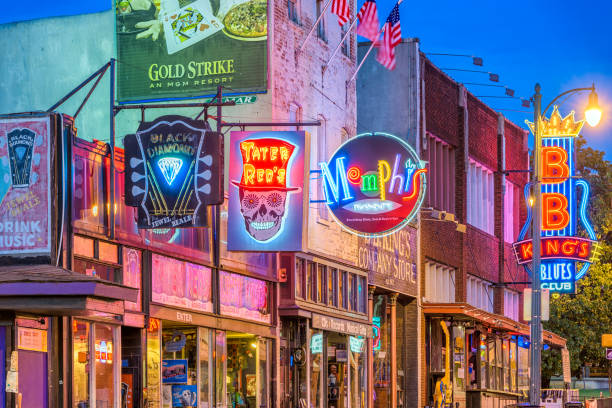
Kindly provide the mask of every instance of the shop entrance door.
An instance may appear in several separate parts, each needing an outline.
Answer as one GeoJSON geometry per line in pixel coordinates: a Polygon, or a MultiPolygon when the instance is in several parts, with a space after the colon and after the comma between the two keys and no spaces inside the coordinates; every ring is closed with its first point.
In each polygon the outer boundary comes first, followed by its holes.
{"type": "Polygon", "coordinates": [[[18,382],[19,392],[22,396],[22,407],[37,407],[46,408],[48,405],[48,385],[47,381],[48,377],[47,369],[48,365],[47,346],[47,330],[38,329],[26,327],[17,327],[18,369],[18,382]]]}
{"type": "Polygon", "coordinates": [[[72,382],[72,408],[112,408],[119,405],[120,396],[119,387],[119,374],[116,351],[118,351],[119,327],[109,324],[83,321],[74,319],[72,329],[73,365],[72,382]]]}

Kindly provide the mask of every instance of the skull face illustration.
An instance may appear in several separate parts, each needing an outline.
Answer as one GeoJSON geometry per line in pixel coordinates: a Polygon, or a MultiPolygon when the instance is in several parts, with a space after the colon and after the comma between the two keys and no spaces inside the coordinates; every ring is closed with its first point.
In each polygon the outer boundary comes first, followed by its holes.
{"type": "Polygon", "coordinates": [[[258,241],[267,241],[275,237],[280,230],[285,213],[287,191],[279,190],[255,190],[239,187],[239,194],[241,205],[241,212],[244,218],[246,229],[249,234],[258,241]]]}

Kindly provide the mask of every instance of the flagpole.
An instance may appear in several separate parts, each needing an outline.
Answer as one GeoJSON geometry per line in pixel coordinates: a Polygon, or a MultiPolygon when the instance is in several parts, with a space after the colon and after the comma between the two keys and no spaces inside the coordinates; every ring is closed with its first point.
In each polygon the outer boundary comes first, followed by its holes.
{"type": "Polygon", "coordinates": [[[323,73],[325,72],[328,66],[333,59],[348,35],[349,35],[351,31],[358,19],[355,17],[353,21],[349,27],[347,31],[337,46],[329,59],[323,67],[322,69],[323,73]]]}
{"type": "MultiPolygon", "coordinates": [[[[372,41],[372,44],[368,50],[364,57],[361,61],[352,77],[347,81],[347,86],[355,79],[360,69],[367,58],[380,37],[381,34],[385,31],[387,24],[386,19],[385,22],[377,35],[377,41],[372,41]]],[[[395,6],[399,6],[402,2],[404,0],[398,0],[398,1],[395,6]]]]}
{"type": "Polygon", "coordinates": [[[297,56],[302,52],[305,47],[306,43],[312,34],[327,10],[331,4],[333,0],[328,0],[328,1],[324,8],[318,17],[301,46],[296,52],[296,56],[297,56]]]}

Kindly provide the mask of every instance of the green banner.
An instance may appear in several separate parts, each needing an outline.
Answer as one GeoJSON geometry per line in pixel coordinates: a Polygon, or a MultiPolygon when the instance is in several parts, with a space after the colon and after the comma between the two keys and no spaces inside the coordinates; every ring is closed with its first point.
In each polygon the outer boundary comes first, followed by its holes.
{"type": "Polygon", "coordinates": [[[116,21],[118,72],[118,101],[123,102],[173,98],[196,97],[216,93],[217,86],[222,85],[230,92],[259,92],[267,90],[267,0],[116,0],[116,21]]]}

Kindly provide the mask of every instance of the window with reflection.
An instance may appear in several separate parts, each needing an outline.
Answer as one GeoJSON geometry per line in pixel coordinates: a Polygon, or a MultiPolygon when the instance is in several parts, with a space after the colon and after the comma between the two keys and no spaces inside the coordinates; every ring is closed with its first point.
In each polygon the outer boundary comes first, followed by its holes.
{"type": "Polygon", "coordinates": [[[322,395],[324,387],[324,382],[325,372],[324,374],[325,365],[323,360],[324,338],[323,332],[319,330],[314,330],[311,335],[309,349],[310,347],[310,371],[311,375],[310,382],[310,403],[313,408],[323,407],[322,395]]]}
{"type": "Polygon", "coordinates": [[[103,158],[102,154],[105,150],[96,149],[95,145],[88,143],[87,148],[76,146],[74,148],[73,165],[73,195],[72,208],[74,225],[94,232],[103,233],[105,230],[105,223],[104,212],[105,199],[103,189],[105,185],[105,177],[103,169],[103,158]]]}
{"type": "Polygon", "coordinates": [[[313,295],[313,288],[315,279],[314,268],[315,264],[311,261],[307,261],[306,266],[306,298],[311,301],[314,300],[313,295]]]}
{"type": "Polygon", "coordinates": [[[300,299],[304,298],[304,289],[303,291],[304,282],[303,278],[304,274],[304,260],[296,257],[295,262],[295,293],[296,297],[300,299]]]}
{"type": "Polygon", "coordinates": [[[317,290],[317,297],[316,301],[320,303],[326,303],[325,289],[326,289],[325,282],[326,284],[326,266],[322,264],[317,264],[317,280],[316,284],[317,290]]]}
{"type": "Polygon", "coordinates": [[[328,271],[328,286],[327,293],[328,299],[327,304],[331,306],[338,307],[337,293],[338,275],[338,270],[335,268],[330,268],[328,271]]]}

